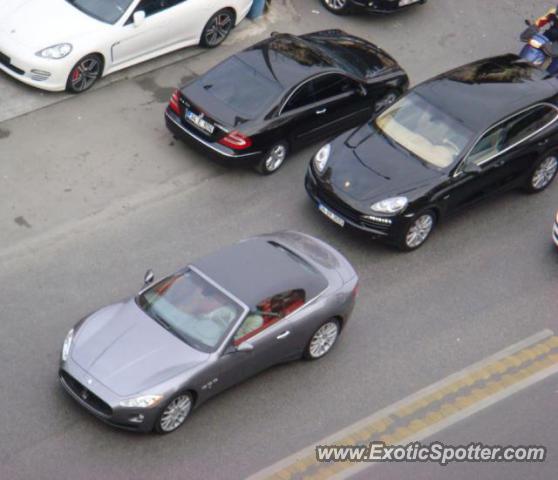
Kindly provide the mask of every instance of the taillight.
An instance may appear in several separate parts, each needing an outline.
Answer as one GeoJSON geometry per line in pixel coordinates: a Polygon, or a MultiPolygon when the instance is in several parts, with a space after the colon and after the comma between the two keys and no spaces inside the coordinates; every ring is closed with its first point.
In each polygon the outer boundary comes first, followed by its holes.
{"type": "Polygon", "coordinates": [[[219,143],[235,150],[243,150],[249,148],[253,143],[251,138],[237,131],[233,131],[226,135],[226,136],[219,140],[219,143]]]}
{"type": "Polygon", "coordinates": [[[179,115],[181,114],[180,109],[180,92],[177,88],[173,93],[170,99],[169,106],[175,113],[179,115]]]}

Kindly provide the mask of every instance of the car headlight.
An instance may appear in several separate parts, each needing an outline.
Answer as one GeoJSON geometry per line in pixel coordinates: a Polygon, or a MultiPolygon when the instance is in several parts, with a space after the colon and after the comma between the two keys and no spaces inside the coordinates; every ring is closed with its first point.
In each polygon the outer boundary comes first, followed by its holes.
{"type": "Polygon", "coordinates": [[[314,166],[316,170],[320,173],[324,171],[330,156],[331,150],[331,144],[325,144],[315,155],[313,161],[314,166]]]}
{"type": "Polygon", "coordinates": [[[408,203],[408,199],[405,197],[393,197],[381,201],[371,205],[371,208],[374,212],[388,214],[394,214],[398,213],[402,211],[407,207],[408,203]]]}
{"type": "Polygon", "coordinates": [[[37,52],[36,55],[43,58],[54,59],[61,59],[65,57],[70,54],[73,48],[71,44],[67,43],[63,43],[48,47],[37,52]]]}
{"type": "Polygon", "coordinates": [[[73,340],[74,333],[74,329],[72,328],[68,333],[66,336],[63,344],[61,358],[62,356],[62,361],[66,361],[68,358],[73,340]]]}
{"type": "Polygon", "coordinates": [[[138,397],[124,400],[120,402],[120,406],[128,408],[145,408],[152,407],[158,404],[163,399],[163,395],[145,395],[138,397]]]}

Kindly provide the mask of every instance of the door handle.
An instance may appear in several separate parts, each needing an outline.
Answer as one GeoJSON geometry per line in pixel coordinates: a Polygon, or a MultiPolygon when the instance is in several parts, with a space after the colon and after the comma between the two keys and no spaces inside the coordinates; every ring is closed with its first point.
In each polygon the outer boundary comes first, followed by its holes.
{"type": "Polygon", "coordinates": [[[290,331],[286,331],[275,337],[278,339],[276,340],[281,340],[289,336],[290,335],[290,331]]]}
{"type": "Polygon", "coordinates": [[[321,109],[315,111],[317,112],[315,112],[317,115],[321,115],[326,113],[327,112],[327,108],[323,108],[321,109]]]}
{"type": "Polygon", "coordinates": [[[546,145],[549,141],[548,137],[547,139],[543,140],[538,143],[539,146],[543,146],[546,145]]]}

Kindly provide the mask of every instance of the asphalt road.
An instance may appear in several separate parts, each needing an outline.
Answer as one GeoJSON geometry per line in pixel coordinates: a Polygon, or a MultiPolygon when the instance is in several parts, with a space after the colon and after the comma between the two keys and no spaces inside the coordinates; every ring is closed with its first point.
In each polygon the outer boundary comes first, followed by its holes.
{"type": "MultiPolygon", "coordinates": [[[[264,179],[248,171],[225,169],[212,164],[171,138],[163,126],[162,113],[171,89],[184,78],[206,69],[225,54],[225,50],[197,56],[185,64],[178,64],[86,94],[0,124],[0,287],[0,478],[5,479],[145,479],[237,479],[245,476],[423,387],[546,327],[558,332],[557,305],[558,254],[550,243],[551,222],[558,206],[558,185],[535,197],[513,192],[444,223],[424,248],[410,255],[400,254],[361,235],[349,235],[314,211],[303,189],[304,170],[314,148],[298,153],[278,174],[264,179]],[[253,234],[282,229],[297,229],[323,238],[345,253],[357,268],[362,281],[358,307],[337,348],[319,363],[295,363],[275,368],[219,396],[195,412],[185,427],[168,437],[131,435],[105,426],[78,407],[58,387],[56,373],[61,340],[76,320],[98,307],[133,294],[140,287],[144,271],[151,266],[158,275],[170,273],[201,254],[253,234]]],[[[545,9],[538,0],[498,0],[499,8],[483,0],[431,0],[426,6],[387,18],[356,17],[338,18],[323,12],[316,1],[296,0],[273,28],[299,32],[338,26],[379,43],[399,59],[415,81],[475,58],[520,48],[515,40],[525,18],[545,9]]],[[[549,401],[542,412],[528,402],[521,413],[538,422],[557,413],[549,401]]],[[[475,473],[480,478],[506,478],[506,472],[480,466],[475,473]]],[[[548,469],[530,469],[529,478],[548,478],[548,469]]],[[[493,440],[483,428],[470,433],[479,441],[493,440]]],[[[483,413],[498,412],[505,418],[506,401],[483,413]]],[[[556,451],[556,436],[548,435],[549,449],[556,451]]],[[[525,439],[536,423],[524,422],[525,439]]]]}

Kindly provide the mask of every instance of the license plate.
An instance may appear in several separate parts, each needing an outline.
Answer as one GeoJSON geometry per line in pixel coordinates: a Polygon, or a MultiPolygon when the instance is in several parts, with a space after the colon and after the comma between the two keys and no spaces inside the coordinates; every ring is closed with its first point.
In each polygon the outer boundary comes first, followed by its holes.
{"type": "Polygon", "coordinates": [[[323,205],[320,204],[318,208],[322,213],[332,221],[342,227],[346,226],[345,225],[345,220],[340,217],[323,205]]]}
{"type": "Polygon", "coordinates": [[[187,110],[185,115],[188,120],[197,126],[201,129],[211,134],[214,132],[215,128],[212,124],[205,120],[202,115],[198,115],[191,111],[187,110]]]}
{"type": "Polygon", "coordinates": [[[414,3],[416,3],[420,0],[400,0],[399,5],[401,7],[402,7],[413,4],[414,3]]]}

